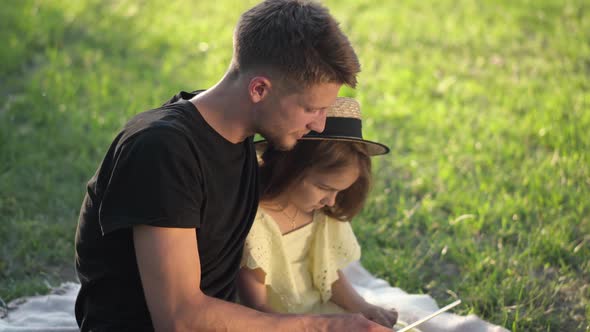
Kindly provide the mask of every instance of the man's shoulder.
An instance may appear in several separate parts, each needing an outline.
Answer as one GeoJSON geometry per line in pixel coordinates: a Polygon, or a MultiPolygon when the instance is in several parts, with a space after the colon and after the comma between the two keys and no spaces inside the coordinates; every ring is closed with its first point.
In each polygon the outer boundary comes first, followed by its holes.
{"type": "Polygon", "coordinates": [[[181,91],[176,94],[163,104],[162,107],[167,106],[179,102],[177,101],[186,100],[186,101],[190,100],[197,95],[206,90],[195,90],[191,92],[181,91]]]}
{"type": "Polygon", "coordinates": [[[194,133],[195,129],[199,127],[199,121],[193,109],[189,108],[193,104],[186,100],[182,99],[181,100],[139,113],[132,117],[124,126],[119,135],[119,145],[123,145],[130,142],[145,141],[149,141],[156,144],[166,144],[167,141],[174,141],[178,140],[189,141],[194,141],[195,137],[194,133]]]}

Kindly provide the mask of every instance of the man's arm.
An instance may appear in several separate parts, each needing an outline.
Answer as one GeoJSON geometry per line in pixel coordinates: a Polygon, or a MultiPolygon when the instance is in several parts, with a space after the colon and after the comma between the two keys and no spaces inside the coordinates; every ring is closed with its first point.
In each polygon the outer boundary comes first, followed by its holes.
{"type": "MultiPolygon", "coordinates": [[[[227,330],[248,327],[258,324],[275,324],[276,317],[264,316],[256,311],[207,296],[200,290],[200,261],[197,248],[195,230],[190,228],[169,228],[145,226],[136,226],[133,230],[134,243],[139,271],[149,311],[156,331],[194,331],[222,329],[227,330]],[[251,321],[253,325],[245,323],[251,321]]],[[[294,326],[298,323],[294,318],[294,326]]]]}
{"type": "MultiPolygon", "coordinates": [[[[190,228],[170,228],[146,226],[142,225],[133,227],[133,235],[138,267],[149,311],[156,331],[207,331],[211,330],[244,331],[250,330],[257,331],[272,329],[286,331],[341,331],[345,330],[364,331],[380,331],[381,327],[367,320],[360,315],[321,316],[303,315],[282,315],[263,313],[238,305],[207,296],[200,290],[200,263],[195,230],[190,228]]],[[[387,329],[381,331],[391,331],[387,329]]]]}

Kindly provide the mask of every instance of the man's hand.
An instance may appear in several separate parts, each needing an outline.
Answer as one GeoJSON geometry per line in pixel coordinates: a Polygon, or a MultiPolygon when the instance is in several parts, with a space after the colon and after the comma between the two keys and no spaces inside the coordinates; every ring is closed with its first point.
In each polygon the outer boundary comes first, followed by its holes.
{"type": "Polygon", "coordinates": [[[334,319],[330,319],[330,321],[326,329],[321,329],[319,330],[334,331],[348,331],[379,332],[391,332],[393,324],[386,327],[378,324],[375,322],[367,319],[363,314],[358,313],[354,314],[335,315],[334,319]]]}
{"type": "Polygon", "coordinates": [[[392,328],[397,321],[398,317],[398,312],[394,309],[387,309],[367,303],[360,311],[362,315],[366,318],[370,320],[386,327],[392,328]]]}

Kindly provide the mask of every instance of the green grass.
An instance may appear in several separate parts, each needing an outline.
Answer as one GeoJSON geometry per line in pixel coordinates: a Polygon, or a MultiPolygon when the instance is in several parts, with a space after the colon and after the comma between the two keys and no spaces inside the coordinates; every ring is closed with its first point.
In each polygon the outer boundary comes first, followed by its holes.
{"type": "MultiPolygon", "coordinates": [[[[358,90],[345,89],[342,93],[360,99],[365,116],[365,136],[390,144],[393,153],[376,159],[374,188],[370,202],[354,225],[363,248],[363,262],[373,273],[410,292],[430,293],[443,305],[458,295],[465,303],[456,311],[462,314],[473,313],[515,331],[588,331],[590,318],[590,31],[590,4],[585,0],[487,1],[394,1],[331,0],[326,2],[354,44],[363,66],[358,90]]],[[[231,55],[231,31],[240,13],[256,1],[121,1],[9,0],[0,13],[0,170],[0,298],[6,300],[47,291],[47,287],[73,278],[73,236],[86,181],[91,177],[115,134],[130,116],[161,103],[178,91],[209,87],[225,72],[231,55]]]]}

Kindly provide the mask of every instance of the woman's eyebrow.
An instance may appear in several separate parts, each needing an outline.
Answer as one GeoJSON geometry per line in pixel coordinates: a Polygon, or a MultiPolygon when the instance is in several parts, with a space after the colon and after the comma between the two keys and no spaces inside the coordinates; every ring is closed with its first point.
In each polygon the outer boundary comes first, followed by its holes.
{"type": "Polygon", "coordinates": [[[319,182],[319,185],[326,188],[330,190],[339,191],[342,189],[335,188],[329,185],[325,184],[321,182],[319,182]]]}

